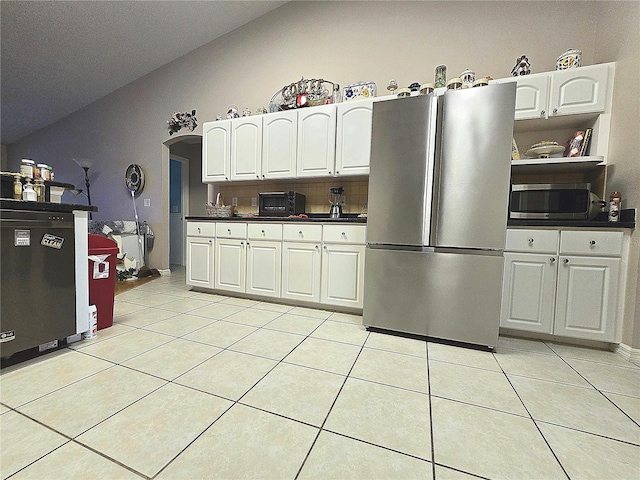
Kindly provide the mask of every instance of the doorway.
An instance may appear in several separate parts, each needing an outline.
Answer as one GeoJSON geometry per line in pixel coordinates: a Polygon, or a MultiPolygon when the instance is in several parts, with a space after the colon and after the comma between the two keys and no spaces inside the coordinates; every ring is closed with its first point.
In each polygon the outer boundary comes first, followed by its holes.
{"type": "Polygon", "coordinates": [[[185,236],[186,223],[185,218],[189,211],[189,159],[170,153],[169,208],[169,261],[170,265],[179,265],[184,266],[186,263],[186,234],[185,236]]]}

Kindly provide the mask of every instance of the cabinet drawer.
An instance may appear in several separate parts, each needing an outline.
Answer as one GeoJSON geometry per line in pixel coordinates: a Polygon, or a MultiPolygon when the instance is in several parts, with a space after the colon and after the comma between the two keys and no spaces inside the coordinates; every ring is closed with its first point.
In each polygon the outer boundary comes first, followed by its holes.
{"type": "Polygon", "coordinates": [[[247,234],[247,223],[223,222],[216,222],[216,238],[246,238],[247,234]]]}
{"type": "Polygon", "coordinates": [[[366,226],[343,225],[323,225],[323,241],[329,243],[365,244],[366,240],[366,226]]]}
{"type": "Polygon", "coordinates": [[[622,250],[623,232],[584,231],[563,231],[561,234],[560,253],[567,255],[586,255],[609,256],[621,256],[622,250]]]}
{"type": "Polygon", "coordinates": [[[515,251],[537,253],[557,253],[559,238],[559,231],[555,230],[514,229],[507,229],[506,246],[506,251],[515,251]]]}
{"type": "Polygon", "coordinates": [[[283,225],[283,239],[286,241],[298,241],[320,242],[322,239],[322,225],[296,224],[294,225],[288,224],[283,225]]]}
{"type": "Polygon", "coordinates": [[[215,237],[215,222],[187,222],[187,236],[204,237],[215,237]]]}
{"type": "Polygon", "coordinates": [[[254,240],[270,240],[281,241],[283,236],[282,234],[283,230],[283,224],[277,224],[263,223],[248,223],[248,238],[254,240]]]}

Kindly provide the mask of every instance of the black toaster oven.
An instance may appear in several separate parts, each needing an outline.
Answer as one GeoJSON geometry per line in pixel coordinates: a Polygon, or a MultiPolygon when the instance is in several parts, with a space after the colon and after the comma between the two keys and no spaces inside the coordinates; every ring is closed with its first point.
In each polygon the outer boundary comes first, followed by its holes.
{"type": "Polygon", "coordinates": [[[284,192],[267,192],[259,193],[259,216],[284,216],[297,215],[305,213],[305,204],[306,196],[300,193],[292,191],[284,192]]]}

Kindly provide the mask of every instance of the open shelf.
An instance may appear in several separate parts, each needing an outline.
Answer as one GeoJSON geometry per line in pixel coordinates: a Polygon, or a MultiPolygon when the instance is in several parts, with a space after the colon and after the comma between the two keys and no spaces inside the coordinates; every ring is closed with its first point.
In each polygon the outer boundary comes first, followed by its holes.
{"type": "Polygon", "coordinates": [[[513,160],[511,164],[512,173],[523,174],[548,173],[565,173],[588,172],[604,165],[604,156],[583,156],[581,157],[567,157],[549,158],[531,159],[513,160]]]}

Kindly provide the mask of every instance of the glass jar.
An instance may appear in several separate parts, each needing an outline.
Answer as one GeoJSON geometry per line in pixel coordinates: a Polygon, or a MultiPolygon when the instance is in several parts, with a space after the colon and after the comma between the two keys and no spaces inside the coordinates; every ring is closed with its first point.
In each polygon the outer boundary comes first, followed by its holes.
{"type": "Polygon", "coordinates": [[[29,178],[34,178],[34,173],[35,163],[33,160],[27,159],[22,159],[21,161],[20,172],[24,177],[29,178]]]}
{"type": "Polygon", "coordinates": [[[17,174],[14,178],[14,185],[13,198],[17,200],[21,200],[22,198],[22,189],[23,189],[22,185],[21,176],[17,174]]]}
{"type": "Polygon", "coordinates": [[[50,180],[50,173],[48,169],[48,165],[42,163],[37,165],[38,170],[39,168],[40,173],[40,177],[45,180],[50,180]]]}
{"type": "Polygon", "coordinates": [[[38,179],[35,179],[35,183],[33,188],[36,194],[36,201],[39,202],[44,202],[45,200],[45,188],[44,179],[40,178],[36,178],[38,179]]]}
{"type": "Polygon", "coordinates": [[[437,88],[441,87],[445,87],[446,83],[447,69],[446,65],[440,65],[436,67],[435,72],[435,87],[437,88]]]}

